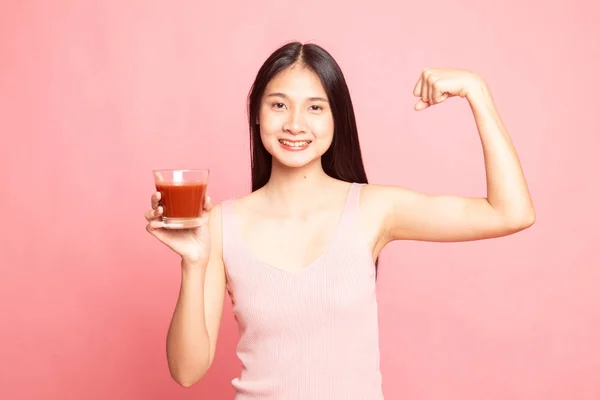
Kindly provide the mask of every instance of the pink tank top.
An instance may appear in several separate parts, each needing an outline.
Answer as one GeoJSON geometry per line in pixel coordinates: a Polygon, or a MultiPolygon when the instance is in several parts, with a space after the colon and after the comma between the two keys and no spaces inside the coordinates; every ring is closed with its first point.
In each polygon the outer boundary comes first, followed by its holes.
{"type": "Polygon", "coordinates": [[[359,195],[362,184],[353,183],[350,188],[342,215],[331,243],[320,257],[302,270],[286,271],[260,261],[243,243],[236,225],[233,200],[222,202],[223,255],[227,276],[227,286],[241,337],[237,347],[237,355],[242,364],[241,375],[231,382],[236,390],[236,400],[256,399],[299,400],[383,400],[380,362],[375,270],[370,250],[359,227],[359,195]]]}

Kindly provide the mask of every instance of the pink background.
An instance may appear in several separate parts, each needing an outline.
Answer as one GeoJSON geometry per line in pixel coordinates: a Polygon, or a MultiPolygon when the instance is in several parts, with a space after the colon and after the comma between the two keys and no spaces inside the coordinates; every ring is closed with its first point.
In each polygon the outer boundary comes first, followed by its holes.
{"type": "Polygon", "coordinates": [[[401,185],[422,191],[485,195],[484,169],[479,140],[467,104],[456,99],[421,113],[413,112],[412,88],[423,67],[454,67],[474,69],[486,78],[521,157],[537,210],[537,223],[529,230],[503,239],[459,244],[395,243],[383,251],[379,282],[382,366],[386,399],[589,400],[600,398],[600,285],[598,188],[600,32],[600,7],[593,2],[521,1],[434,0],[427,2],[270,1],[252,2],[39,0],[3,3],[0,18],[0,146],[2,209],[0,303],[0,399],[229,399],[234,395],[229,382],[240,372],[235,350],[237,331],[227,298],[216,360],[206,379],[189,390],[178,387],[170,378],[165,358],[165,335],[179,289],[178,258],[145,232],[143,215],[153,189],[151,168],[211,167],[210,193],[217,202],[249,191],[249,153],[244,101],[258,67],[273,49],[290,40],[313,41],[326,47],[342,65],[353,96],[368,175],[372,182],[401,185]]]}

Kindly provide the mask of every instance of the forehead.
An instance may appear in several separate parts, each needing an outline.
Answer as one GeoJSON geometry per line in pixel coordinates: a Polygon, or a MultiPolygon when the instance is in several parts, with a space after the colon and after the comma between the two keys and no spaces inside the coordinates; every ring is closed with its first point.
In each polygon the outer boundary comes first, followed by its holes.
{"type": "Polygon", "coordinates": [[[327,97],[318,75],[306,67],[301,65],[296,64],[282,71],[271,80],[266,87],[265,94],[276,92],[280,92],[292,97],[302,98],[309,97],[327,97]]]}

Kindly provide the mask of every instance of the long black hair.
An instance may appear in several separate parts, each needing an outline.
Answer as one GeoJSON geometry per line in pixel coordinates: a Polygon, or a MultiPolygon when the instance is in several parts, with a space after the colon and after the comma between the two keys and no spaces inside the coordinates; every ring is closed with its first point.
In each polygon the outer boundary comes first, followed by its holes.
{"type": "Polygon", "coordinates": [[[274,51],[263,64],[259,70],[248,95],[248,117],[250,138],[252,191],[255,191],[266,185],[270,177],[272,165],[272,157],[265,148],[261,139],[258,119],[261,101],[268,83],[279,73],[295,64],[303,65],[312,71],[318,76],[327,96],[331,109],[334,126],[333,140],[331,145],[321,158],[322,166],[325,173],[334,178],[348,182],[368,183],[361,152],[356,121],[350,93],[341,69],[332,56],[323,48],[315,44],[304,44],[297,42],[291,42],[274,51]]]}
{"type": "Polygon", "coordinates": [[[267,183],[270,177],[272,162],[272,157],[265,148],[260,137],[260,128],[257,122],[262,98],[267,85],[278,73],[295,64],[301,64],[315,73],[319,78],[323,86],[330,104],[334,125],[333,141],[330,147],[322,157],[322,165],[325,173],[334,178],[349,182],[368,183],[362,159],[355,116],[349,91],[342,72],[338,64],[328,52],[316,44],[302,44],[298,42],[293,42],[285,45],[273,52],[260,68],[248,96],[248,111],[251,151],[251,161],[252,191],[256,191],[267,183]]]}

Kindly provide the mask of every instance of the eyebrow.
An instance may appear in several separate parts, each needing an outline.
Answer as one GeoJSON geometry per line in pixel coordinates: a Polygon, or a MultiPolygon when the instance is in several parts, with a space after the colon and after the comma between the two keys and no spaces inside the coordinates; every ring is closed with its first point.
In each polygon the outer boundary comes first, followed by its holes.
{"type": "MultiPolygon", "coordinates": [[[[289,99],[289,98],[286,94],[277,92],[273,93],[271,93],[266,96],[269,97],[279,97],[287,99],[289,99]]],[[[309,97],[308,100],[313,101],[319,101],[328,103],[327,99],[322,97],[309,97]]]]}

